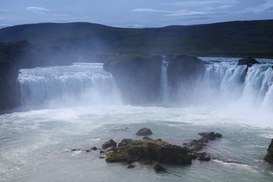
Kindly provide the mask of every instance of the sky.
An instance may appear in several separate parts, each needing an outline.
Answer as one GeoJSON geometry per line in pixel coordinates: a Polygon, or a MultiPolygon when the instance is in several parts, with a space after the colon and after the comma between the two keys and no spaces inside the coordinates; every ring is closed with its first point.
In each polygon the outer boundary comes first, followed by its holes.
{"type": "Polygon", "coordinates": [[[202,24],[229,21],[242,20],[250,20],[273,19],[273,0],[0,0],[0,28],[20,24],[47,22],[89,22],[118,27],[160,27],[170,25],[185,25],[202,24]]]}

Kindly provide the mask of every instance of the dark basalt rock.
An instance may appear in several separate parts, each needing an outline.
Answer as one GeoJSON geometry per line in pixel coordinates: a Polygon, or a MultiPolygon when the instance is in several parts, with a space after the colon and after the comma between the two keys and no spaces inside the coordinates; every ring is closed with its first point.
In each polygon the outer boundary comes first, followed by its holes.
{"type": "Polygon", "coordinates": [[[114,140],[110,139],[110,140],[106,142],[102,145],[102,149],[115,148],[116,148],[117,144],[114,140]]]}
{"type": "Polygon", "coordinates": [[[142,128],[138,130],[136,134],[136,135],[141,136],[148,136],[152,134],[152,131],[148,128],[142,128]]]}
{"type": "Polygon", "coordinates": [[[125,147],[130,143],[134,141],[131,139],[123,139],[118,145],[118,147],[125,147]]]}
{"type": "Polygon", "coordinates": [[[210,157],[207,153],[203,152],[202,153],[198,153],[196,154],[197,158],[197,160],[204,161],[210,161],[211,158],[210,157]]]}
{"type": "Polygon", "coordinates": [[[218,138],[222,138],[222,135],[218,133],[210,132],[202,132],[204,133],[200,133],[198,134],[204,138],[202,139],[209,140],[214,140],[218,138]]]}
{"type": "Polygon", "coordinates": [[[250,67],[254,64],[260,64],[255,58],[249,57],[248,58],[244,58],[239,60],[237,65],[248,65],[246,66],[250,67]]]}
{"type": "Polygon", "coordinates": [[[130,164],[126,167],[129,169],[135,168],[136,166],[137,165],[130,164]]]}
{"type": "Polygon", "coordinates": [[[187,164],[191,164],[191,157],[188,153],[188,151],[186,148],[174,145],[172,145],[164,141],[150,140],[130,140],[126,139],[127,144],[124,141],[122,147],[120,147],[113,149],[113,150],[106,153],[106,161],[109,162],[128,162],[141,161],[152,160],[164,163],[177,164],[183,165],[187,164]]]}
{"type": "Polygon", "coordinates": [[[157,172],[163,172],[167,170],[163,167],[163,166],[159,164],[154,164],[156,165],[152,168],[157,172]]]}
{"type": "Polygon", "coordinates": [[[270,144],[267,150],[267,154],[266,155],[264,158],[265,160],[272,164],[273,164],[273,139],[272,139],[270,144]]]}
{"type": "Polygon", "coordinates": [[[151,140],[153,139],[147,136],[145,136],[144,135],[143,140],[151,140]]]}
{"type": "Polygon", "coordinates": [[[94,146],[95,147],[91,147],[91,150],[97,150],[98,148],[94,146]]]}

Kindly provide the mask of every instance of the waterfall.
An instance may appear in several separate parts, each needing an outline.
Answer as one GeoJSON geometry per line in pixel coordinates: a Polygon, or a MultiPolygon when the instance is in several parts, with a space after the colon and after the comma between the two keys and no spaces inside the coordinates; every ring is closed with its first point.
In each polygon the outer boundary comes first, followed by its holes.
{"type": "Polygon", "coordinates": [[[192,97],[197,97],[202,102],[208,104],[215,103],[215,102],[221,105],[233,104],[236,103],[242,106],[252,106],[257,107],[262,106],[266,104],[267,106],[273,102],[273,89],[272,82],[273,84],[272,64],[262,64],[254,65],[248,68],[244,65],[237,65],[236,62],[219,62],[206,65],[206,69],[203,77],[195,89],[193,93],[192,97]],[[202,93],[197,94],[196,90],[202,93]]]}
{"type": "Polygon", "coordinates": [[[35,107],[59,107],[81,105],[98,105],[120,103],[119,91],[116,88],[114,80],[111,74],[104,71],[102,63],[76,63],[70,66],[57,66],[41,68],[23,69],[19,70],[19,74],[18,79],[20,84],[21,94],[21,101],[23,106],[32,108],[35,107]]]}
{"type": "Polygon", "coordinates": [[[167,69],[168,71],[168,66],[169,62],[167,61],[165,56],[163,56],[163,59],[161,63],[161,77],[160,81],[161,91],[161,95],[163,104],[168,104],[169,98],[169,89],[168,78],[168,74],[167,69]]]}

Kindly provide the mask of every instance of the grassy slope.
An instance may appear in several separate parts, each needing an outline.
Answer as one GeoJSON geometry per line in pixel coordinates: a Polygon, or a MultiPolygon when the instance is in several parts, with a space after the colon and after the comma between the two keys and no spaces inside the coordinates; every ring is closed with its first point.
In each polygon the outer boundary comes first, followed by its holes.
{"type": "Polygon", "coordinates": [[[54,45],[75,49],[93,50],[105,52],[132,53],[151,54],[149,53],[166,54],[170,53],[177,54],[191,54],[199,56],[245,56],[268,57],[273,57],[273,20],[265,20],[263,21],[248,21],[220,23],[203,25],[183,26],[171,26],[159,28],[130,29],[109,27],[101,25],[88,23],[67,23],[63,24],[49,23],[22,25],[0,29],[0,41],[10,41],[27,40],[31,42],[50,46],[54,45]]]}

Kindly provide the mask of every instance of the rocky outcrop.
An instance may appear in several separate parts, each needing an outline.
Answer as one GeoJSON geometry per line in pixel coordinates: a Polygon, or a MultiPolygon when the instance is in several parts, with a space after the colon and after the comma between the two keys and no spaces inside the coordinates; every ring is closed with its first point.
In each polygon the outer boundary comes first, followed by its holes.
{"type": "Polygon", "coordinates": [[[237,65],[248,65],[246,66],[250,67],[254,64],[260,64],[255,58],[249,57],[248,58],[244,58],[239,60],[237,65]]]}
{"type": "Polygon", "coordinates": [[[136,161],[154,160],[160,162],[165,163],[185,165],[186,164],[191,164],[191,157],[188,153],[187,149],[179,146],[173,145],[170,144],[164,141],[158,140],[127,140],[127,141],[126,145],[123,141],[123,145],[118,145],[122,147],[120,147],[113,149],[113,150],[106,153],[106,161],[109,162],[128,162],[130,163],[136,161]]]}
{"type": "Polygon", "coordinates": [[[202,136],[203,139],[208,140],[214,140],[218,138],[222,138],[222,135],[220,133],[208,132],[203,132],[198,134],[201,136],[202,136]]]}
{"type": "Polygon", "coordinates": [[[264,158],[265,160],[272,164],[273,164],[273,139],[272,139],[270,144],[267,150],[267,154],[266,155],[264,158]]]}
{"type": "Polygon", "coordinates": [[[17,79],[18,75],[19,63],[20,58],[24,52],[26,47],[27,47],[28,43],[24,41],[20,41],[22,42],[8,43],[0,43],[0,91],[1,89],[0,96],[0,110],[9,109],[18,106],[20,103],[20,90],[19,85],[17,79]]]}
{"type": "Polygon", "coordinates": [[[148,136],[153,134],[151,130],[148,128],[142,128],[138,130],[136,134],[136,135],[141,136],[148,136]]]}
{"type": "Polygon", "coordinates": [[[185,55],[179,55],[169,60],[171,60],[168,67],[168,74],[170,93],[170,98],[173,103],[177,102],[181,103],[182,100],[183,104],[191,95],[193,91],[192,89],[195,88],[195,85],[200,77],[201,76],[202,76],[205,70],[205,64],[207,63],[198,58],[193,56],[185,55]]]}
{"type": "Polygon", "coordinates": [[[74,56],[68,56],[65,50],[59,47],[54,47],[50,48],[50,49],[40,45],[35,45],[27,41],[19,41],[17,42],[0,42],[0,91],[0,110],[11,109],[20,105],[20,90],[18,80],[18,70],[22,68],[27,68],[57,65],[62,65],[69,64],[76,60],[74,56]]]}
{"type": "Polygon", "coordinates": [[[160,72],[161,56],[142,57],[138,56],[130,55],[122,56],[116,55],[116,57],[113,57],[104,64],[104,69],[112,74],[121,92],[123,100],[127,103],[137,105],[154,103],[158,101],[160,96],[160,72]]]}
{"type": "Polygon", "coordinates": [[[121,91],[122,95],[124,101],[130,104],[136,105],[141,104],[153,104],[162,102],[161,81],[161,67],[163,59],[168,62],[167,74],[169,85],[169,90],[173,103],[178,101],[176,96],[179,92],[180,95],[187,94],[180,91],[183,86],[190,88],[191,85],[196,83],[197,80],[202,74],[205,69],[205,62],[193,56],[181,55],[175,56],[171,55],[165,56],[157,56],[143,57],[131,55],[122,56],[117,55],[107,61],[104,65],[104,69],[112,74],[118,86],[121,91]]]}

